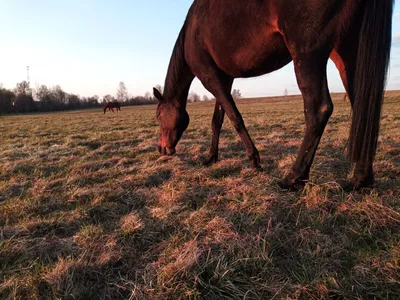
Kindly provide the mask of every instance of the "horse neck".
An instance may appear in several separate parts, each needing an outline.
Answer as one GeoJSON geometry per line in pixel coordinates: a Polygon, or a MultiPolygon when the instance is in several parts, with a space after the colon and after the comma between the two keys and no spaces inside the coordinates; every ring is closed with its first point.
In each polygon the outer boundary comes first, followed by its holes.
{"type": "Polygon", "coordinates": [[[178,107],[186,108],[187,100],[191,83],[195,76],[191,76],[187,75],[189,76],[184,77],[180,80],[180,84],[172,88],[167,85],[165,85],[163,97],[167,103],[171,103],[178,107]]]}
{"type": "Polygon", "coordinates": [[[184,47],[185,43],[186,25],[186,21],[180,32],[174,47],[171,57],[168,69],[164,87],[164,93],[163,98],[168,102],[176,102],[174,103],[181,107],[186,107],[187,99],[190,86],[194,78],[194,76],[189,67],[185,59],[184,47]]]}

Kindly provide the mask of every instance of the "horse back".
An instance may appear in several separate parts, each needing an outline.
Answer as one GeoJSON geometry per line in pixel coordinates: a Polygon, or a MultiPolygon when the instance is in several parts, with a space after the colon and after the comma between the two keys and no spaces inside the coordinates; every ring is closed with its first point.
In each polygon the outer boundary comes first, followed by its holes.
{"type": "Polygon", "coordinates": [[[188,15],[185,48],[185,58],[196,74],[196,64],[200,56],[209,55],[217,66],[227,74],[235,78],[240,77],[252,77],[271,72],[280,68],[290,62],[294,51],[311,51],[315,48],[322,47],[335,40],[344,26],[343,21],[343,15],[352,11],[350,7],[355,0],[340,1],[330,0],[321,1],[309,0],[249,0],[245,1],[225,0],[196,0],[193,5],[188,15]]]}

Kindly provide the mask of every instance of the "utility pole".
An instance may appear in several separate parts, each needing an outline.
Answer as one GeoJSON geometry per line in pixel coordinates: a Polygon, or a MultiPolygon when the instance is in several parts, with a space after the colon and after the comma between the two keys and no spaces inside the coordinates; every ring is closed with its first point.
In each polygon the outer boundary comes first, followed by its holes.
{"type": "Polygon", "coordinates": [[[29,74],[30,66],[28,66],[26,67],[27,71],[27,83],[29,88],[28,89],[28,95],[29,93],[32,97],[32,89],[30,87],[30,76],[29,74]]]}
{"type": "Polygon", "coordinates": [[[26,69],[27,67],[27,80],[28,84],[30,81],[29,72],[29,68],[31,67],[27,66],[26,69]]]}

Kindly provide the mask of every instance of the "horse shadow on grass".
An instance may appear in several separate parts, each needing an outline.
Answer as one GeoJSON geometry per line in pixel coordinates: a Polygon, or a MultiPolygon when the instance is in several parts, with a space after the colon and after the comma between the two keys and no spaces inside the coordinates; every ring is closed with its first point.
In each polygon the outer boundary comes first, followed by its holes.
{"type": "MultiPolygon", "coordinates": [[[[390,252],[399,237],[400,227],[400,220],[395,218],[393,207],[382,207],[368,203],[361,203],[357,201],[365,201],[362,194],[353,194],[355,201],[343,198],[339,190],[328,190],[329,198],[310,207],[299,192],[271,200],[267,207],[260,210],[232,209],[227,204],[223,209],[214,211],[216,216],[224,218],[234,231],[236,238],[221,245],[220,249],[207,254],[207,261],[218,261],[209,273],[214,275],[203,280],[213,281],[213,285],[207,285],[207,292],[229,293],[229,286],[223,282],[235,283],[238,290],[252,287],[253,290],[263,291],[263,286],[275,286],[274,278],[287,283],[279,289],[266,289],[254,299],[259,299],[298,293],[298,296],[307,298],[311,294],[318,298],[324,298],[328,296],[314,283],[323,282],[325,277],[337,281],[336,289],[328,284],[329,292],[329,297],[350,298],[362,296],[368,298],[373,296],[382,297],[389,295],[395,298],[396,285],[390,278],[390,264],[381,263],[388,277],[383,277],[380,270],[373,266],[390,252]],[[226,265],[229,271],[223,281],[215,281],[215,274],[226,271],[219,269],[221,265],[226,265]],[[246,269],[253,281],[249,283],[234,274],[246,274],[246,269]],[[240,252],[246,253],[242,264],[240,258],[240,252]],[[232,259],[229,255],[234,255],[237,259],[232,259]],[[381,282],[375,279],[382,278],[381,282]]],[[[204,290],[204,286],[198,286],[199,290],[204,290]]]]}

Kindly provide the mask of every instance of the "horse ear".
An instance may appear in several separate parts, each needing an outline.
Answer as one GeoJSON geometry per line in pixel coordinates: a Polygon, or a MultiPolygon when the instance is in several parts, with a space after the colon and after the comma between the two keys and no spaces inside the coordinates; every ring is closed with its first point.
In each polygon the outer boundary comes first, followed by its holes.
{"type": "Polygon", "coordinates": [[[163,97],[158,89],[154,88],[153,89],[153,93],[155,98],[160,102],[164,101],[163,100],[163,97]]]}

